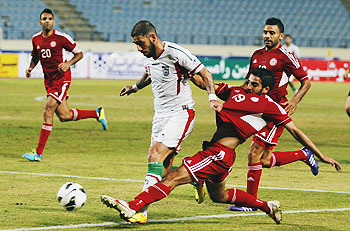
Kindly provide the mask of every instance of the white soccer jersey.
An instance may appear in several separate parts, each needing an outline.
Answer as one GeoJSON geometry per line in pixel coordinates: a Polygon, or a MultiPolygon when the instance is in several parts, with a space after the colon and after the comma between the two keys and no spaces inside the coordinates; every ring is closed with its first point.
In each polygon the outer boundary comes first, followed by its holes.
{"type": "Polygon", "coordinates": [[[166,116],[180,110],[188,109],[193,107],[194,103],[192,96],[192,92],[187,79],[182,79],[182,74],[190,71],[193,73],[198,73],[204,67],[197,57],[193,55],[186,49],[176,44],[169,42],[164,42],[165,46],[163,51],[157,59],[148,59],[149,61],[145,67],[148,75],[152,81],[152,89],[154,96],[154,108],[157,116],[166,116]]]}
{"type": "Polygon", "coordinates": [[[290,46],[287,46],[285,43],[283,46],[287,51],[293,54],[296,58],[300,58],[301,57],[300,52],[298,46],[296,46],[296,45],[292,43],[290,46]]]}

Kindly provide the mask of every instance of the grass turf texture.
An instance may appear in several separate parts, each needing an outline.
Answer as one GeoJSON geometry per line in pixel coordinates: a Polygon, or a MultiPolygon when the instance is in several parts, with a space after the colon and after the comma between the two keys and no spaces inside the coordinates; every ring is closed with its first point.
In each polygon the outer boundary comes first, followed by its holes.
{"type": "MultiPolygon", "coordinates": [[[[9,171],[42,173],[143,180],[147,169],[147,152],[150,140],[151,124],[153,113],[153,98],[150,86],[129,97],[119,97],[119,92],[124,84],[134,84],[134,81],[74,80],[70,89],[69,107],[82,109],[94,109],[101,105],[104,106],[110,129],[103,132],[99,123],[92,119],[62,123],[55,117],[53,128],[40,163],[32,163],[22,158],[22,154],[29,151],[37,145],[41,126],[44,101],[34,99],[45,95],[42,79],[1,79],[0,84],[0,139],[2,147],[0,151],[0,171],[9,171]]],[[[39,227],[89,223],[122,222],[116,212],[105,207],[99,200],[101,193],[128,200],[140,193],[143,182],[123,182],[55,177],[7,174],[1,173],[0,182],[0,229],[39,227]],[[61,185],[69,181],[77,182],[85,188],[88,197],[87,202],[82,209],[74,212],[68,212],[58,205],[56,198],[57,191],[61,185]]],[[[349,148],[349,132],[350,120],[343,109],[346,95],[349,89],[349,84],[330,83],[313,83],[310,91],[299,105],[293,118],[296,123],[316,144],[326,154],[340,161],[344,171],[338,172],[329,165],[320,163],[320,174],[315,178],[305,163],[297,162],[284,166],[263,170],[261,185],[275,187],[318,189],[337,191],[350,191],[349,169],[350,165],[349,148]]],[[[350,230],[348,220],[350,211],[330,212],[284,214],[282,224],[278,226],[266,216],[235,217],[182,221],[170,223],[139,225],[116,225],[88,228],[78,228],[73,230],[99,230],[122,229],[151,230],[294,230],[350,230]]],[[[231,214],[226,204],[214,204],[207,197],[203,205],[197,205],[194,199],[194,192],[191,186],[185,185],[174,190],[169,197],[152,205],[149,210],[149,220],[220,214],[231,214]]],[[[279,200],[284,211],[294,210],[350,208],[350,194],[345,194],[259,189],[259,198],[266,200],[279,200]]],[[[210,139],[215,130],[214,112],[210,109],[206,92],[192,87],[196,106],[196,122],[194,132],[183,142],[182,150],[176,158],[175,165],[180,165],[182,157],[195,154],[201,147],[201,141],[210,139]]],[[[238,147],[236,160],[227,184],[246,185],[247,161],[247,153],[250,140],[238,147]]],[[[286,130],[276,149],[281,151],[300,149],[299,145],[286,130]]]]}

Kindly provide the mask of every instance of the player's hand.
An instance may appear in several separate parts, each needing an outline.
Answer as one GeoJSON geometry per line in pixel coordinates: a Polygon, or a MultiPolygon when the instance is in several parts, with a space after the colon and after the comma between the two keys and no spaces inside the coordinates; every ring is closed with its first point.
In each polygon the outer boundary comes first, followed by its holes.
{"type": "Polygon", "coordinates": [[[288,102],[281,103],[281,105],[286,106],[285,109],[285,111],[289,114],[287,115],[291,115],[295,112],[296,108],[296,104],[298,104],[292,100],[290,101],[286,101],[288,102]]]}
{"type": "Polygon", "coordinates": [[[220,112],[222,110],[223,106],[224,105],[216,100],[211,100],[210,103],[211,108],[215,111],[220,112]]]}
{"type": "Polygon", "coordinates": [[[129,95],[136,92],[132,87],[133,86],[129,86],[127,85],[125,86],[124,86],[120,93],[120,96],[129,95]]]}
{"type": "Polygon", "coordinates": [[[31,76],[31,74],[32,68],[27,68],[29,69],[26,69],[25,73],[27,78],[30,78],[31,76]]]}
{"type": "Polygon", "coordinates": [[[67,62],[63,62],[65,63],[60,63],[58,66],[58,71],[63,72],[65,72],[69,70],[70,66],[67,62]]]}
{"type": "Polygon", "coordinates": [[[331,164],[332,166],[336,168],[337,171],[341,170],[341,166],[340,163],[335,160],[331,158],[327,157],[324,161],[327,163],[331,164]]]}

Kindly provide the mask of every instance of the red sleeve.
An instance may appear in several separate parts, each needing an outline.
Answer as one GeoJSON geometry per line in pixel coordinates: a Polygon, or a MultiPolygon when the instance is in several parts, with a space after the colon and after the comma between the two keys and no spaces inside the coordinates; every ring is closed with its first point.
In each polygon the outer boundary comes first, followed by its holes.
{"type": "Polygon", "coordinates": [[[226,101],[229,97],[231,93],[232,88],[231,90],[230,88],[227,84],[223,83],[218,83],[219,87],[217,88],[215,92],[218,97],[222,100],[226,101]]]}
{"type": "Polygon", "coordinates": [[[301,82],[307,79],[308,79],[307,74],[304,70],[300,63],[294,55],[290,53],[287,53],[285,59],[285,64],[284,66],[286,71],[289,73],[293,74],[293,75],[297,80],[301,82]]]}
{"type": "Polygon", "coordinates": [[[252,61],[255,54],[255,52],[254,52],[250,60],[250,63],[248,72],[245,78],[248,79],[250,75],[252,68],[252,61]]]}
{"type": "Polygon", "coordinates": [[[271,98],[267,98],[268,100],[266,107],[262,116],[266,118],[266,120],[273,122],[274,124],[278,126],[281,125],[285,125],[293,120],[288,116],[288,115],[284,109],[278,104],[274,102],[271,98]]]}
{"type": "Polygon", "coordinates": [[[63,45],[63,48],[68,51],[71,52],[73,51],[76,46],[77,46],[75,42],[69,35],[65,34],[64,33],[61,37],[61,41],[63,45]]]}
{"type": "Polygon", "coordinates": [[[34,39],[32,39],[32,47],[31,56],[34,57],[32,56],[37,56],[37,51],[36,46],[34,42],[34,39]]]}

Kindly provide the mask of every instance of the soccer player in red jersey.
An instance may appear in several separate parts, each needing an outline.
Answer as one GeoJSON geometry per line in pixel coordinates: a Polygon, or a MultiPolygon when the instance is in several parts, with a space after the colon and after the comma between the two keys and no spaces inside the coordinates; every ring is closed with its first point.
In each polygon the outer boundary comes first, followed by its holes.
{"type": "MultiPolygon", "coordinates": [[[[210,198],[215,202],[257,208],[265,212],[279,225],[282,219],[279,201],[263,201],[248,193],[238,189],[225,189],[225,180],[228,176],[235,160],[235,148],[242,143],[249,137],[255,134],[268,123],[271,122],[278,126],[285,126],[294,138],[314,152],[322,161],[333,165],[340,169],[341,167],[338,162],[324,155],[320,151],[313,143],[294,123],[283,108],[272,100],[269,96],[264,95],[272,89],[275,83],[274,75],[271,71],[261,68],[253,68],[251,72],[249,79],[244,87],[229,86],[223,83],[215,85],[216,91],[216,95],[221,99],[225,101],[221,110],[216,113],[216,119],[217,129],[211,141],[204,143],[203,150],[191,157],[185,157],[182,162],[181,166],[164,177],[161,181],[150,187],[147,190],[136,196],[134,200],[128,202],[110,197],[102,194],[101,199],[104,204],[119,211],[122,218],[126,220],[131,217],[142,207],[164,198],[169,195],[174,188],[180,185],[195,182],[205,181],[210,198]]],[[[205,88],[202,80],[199,78],[194,80],[195,84],[203,89],[205,88]]]]}
{"type": "Polygon", "coordinates": [[[71,81],[71,75],[70,66],[76,63],[84,57],[82,52],[72,38],[66,34],[53,29],[55,22],[53,12],[49,9],[45,9],[41,12],[39,22],[42,27],[42,31],[36,34],[32,38],[32,42],[33,48],[32,53],[32,57],[29,68],[25,71],[27,79],[31,76],[31,72],[40,60],[43,69],[44,77],[44,82],[47,93],[47,98],[44,110],[44,122],[41,131],[38,146],[29,153],[25,153],[23,157],[31,161],[40,161],[47,140],[51,132],[53,124],[53,116],[55,112],[61,122],[70,121],[75,121],[88,118],[96,118],[102,125],[103,130],[107,130],[107,122],[104,113],[104,109],[101,107],[94,110],[87,110],[69,109],[67,105],[68,91],[71,81]],[[73,53],[74,57],[68,61],[63,61],[63,49],[73,53]]]}
{"type": "MultiPolygon", "coordinates": [[[[263,32],[264,47],[255,51],[251,57],[249,70],[246,77],[249,78],[252,69],[258,67],[264,68],[273,72],[275,76],[276,81],[275,85],[268,94],[272,99],[284,108],[289,115],[295,112],[297,103],[302,99],[309,89],[311,85],[306,73],[295,56],[287,51],[281,44],[281,41],[284,37],[284,26],[280,19],[274,18],[270,18],[266,20],[263,32]],[[289,100],[286,98],[288,82],[288,77],[286,73],[292,74],[301,84],[297,93],[289,100]]],[[[277,152],[272,152],[284,130],[284,126],[279,126],[271,123],[255,134],[249,150],[248,157],[247,192],[256,197],[263,167],[267,168],[284,165],[299,160],[304,162],[310,166],[311,170],[314,175],[318,175],[318,165],[311,152],[306,148],[297,151],[277,152]]],[[[231,206],[230,209],[234,211],[251,211],[250,209],[231,206]]]]}

